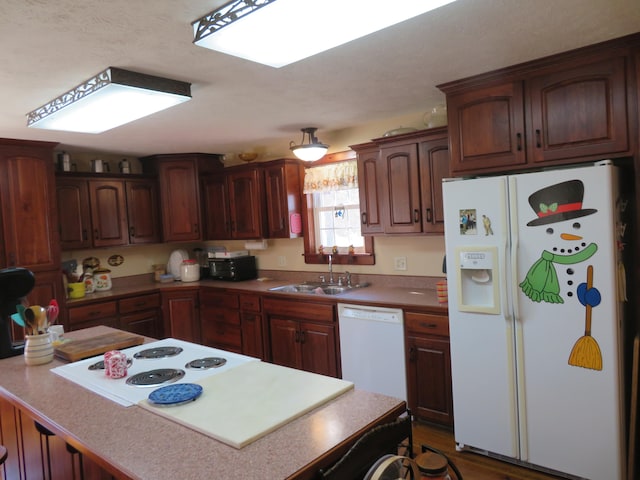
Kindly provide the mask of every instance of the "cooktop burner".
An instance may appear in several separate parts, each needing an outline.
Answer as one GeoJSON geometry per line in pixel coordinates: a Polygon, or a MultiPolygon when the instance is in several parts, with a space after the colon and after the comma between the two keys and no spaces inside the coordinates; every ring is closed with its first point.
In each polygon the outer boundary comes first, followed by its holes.
{"type": "Polygon", "coordinates": [[[139,359],[153,359],[169,357],[177,355],[183,351],[183,348],[179,347],[171,346],[162,346],[143,350],[134,354],[134,358],[139,359]]]}
{"type": "MultiPolygon", "coordinates": [[[[88,366],[88,370],[104,370],[105,368],[104,364],[104,360],[101,360],[97,362],[88,366]]],[[[127,368],[131,367],[131,366],[133,362],[131,358],[127,358],[127,368]]]]}
{"type": "Polygon", "coordinates": [[[163,384],[172,383],[184,377],[186,371],[178,369],[164,368],[162,369],[158,369],[142,372],[129,377],[126,381],[127,384],[140,387],[151,387],[163,384]]]}
{"type": "Polygon", "coordinates": [[[204,358],[196,359],[186,364],[184,368],[199,369],[203,369],[217,368],[222,366],[226,364],[227,360],[225,358],[217,357],[206,357],[204,358]]]}

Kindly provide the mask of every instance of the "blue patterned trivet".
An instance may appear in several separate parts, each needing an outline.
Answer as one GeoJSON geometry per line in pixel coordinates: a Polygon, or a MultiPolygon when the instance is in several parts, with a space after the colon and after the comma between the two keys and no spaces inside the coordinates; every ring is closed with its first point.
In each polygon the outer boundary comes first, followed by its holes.
{"type": "Polygon", "coordinates": [[[158,406],[174,406],[193,401],[199,397],[203,390],[201,385],[190,383],[180,383],[166,386],[156,389],[149,394],[148,399],[151,404],[158,406]]]}

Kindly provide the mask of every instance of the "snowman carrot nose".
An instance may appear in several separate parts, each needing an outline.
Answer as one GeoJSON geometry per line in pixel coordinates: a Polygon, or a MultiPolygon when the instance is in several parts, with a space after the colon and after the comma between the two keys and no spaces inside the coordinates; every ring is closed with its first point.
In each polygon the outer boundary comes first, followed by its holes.
{"type": "Polygon", "coordinates": [[[580,240],[584,237],[576,235],[567,233],[561,233],[560,238],[564,240],[580,240]]]}

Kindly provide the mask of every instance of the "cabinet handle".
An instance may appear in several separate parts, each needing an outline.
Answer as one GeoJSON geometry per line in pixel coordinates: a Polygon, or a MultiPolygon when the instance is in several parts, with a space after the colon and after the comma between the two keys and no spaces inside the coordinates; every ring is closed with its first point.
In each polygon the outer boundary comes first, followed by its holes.
{"type": "Polygon", "coordinates": [[[300,334],[299,336],[300,332],[298,331],[296,331],[294,337],[294,342],[299,343],[300,341],[300,334]]]}
{"type": "Polygon", "coordinates": [[[414,362],[415,362],[416,358],[416,350],[415,346],[411,346],[409,353],[409,361],[414,362]]]}
{"type": "Polygon", "coordinates": [[[426,323],[422,322],[420,323],[421,327],[432,329],[437,328],[437,324],[433,323],[426,323]]]}
{"type": "Polygon", "coordinates": [[[300,343],[305,343],[305,333],[304,331],[300,331],[300,343]]]}
{"type": "Polygon", "coordinates": [[[285,225],[285,221],[284,218],[281,218],[280,221],[280,227],[278,228],[283,229],[284,229],[285,225]]]}
{"type": "Polygon", "coordinates": [[[366,225],[367,221],[367,216],[366,212],[362,212],[361,215],[361,220],[363,225],[366,225]]]}
{"type": "Polygon", "coordinates": [[[536,146],[537,148],[541,148],[541,133],[540,129],[536,129],[535,131],[536,137],[536,146]]]}
{"type": "Polygon", "coordinates": [[[418,223],[420,220],[420,214],[419,209],[414,209],[414,223],[418,223]]]}
{"type": "Polygon", "coordinates": [[[425,212],[426,214],[426,221],[429,223],[431,223],[433,219],[432,217],[432,213],[431,208],[427,208],[425,212]]]}
{"type": "Polygon", "coordinates": [[[86,229],[83,229],[82,232],[82,238],[85,242],[88,238],[88,233],[86,229]]]}
{"type": "Polygon", "coordinates": [[[98,239],[100,238],[99,234],[99,230],[98,229],[94,229],[94,239],[98,239]]]}
{"type": "Polygon", "coordinates": [[[521,133],[517,133],[516,135],[517,143],[517,151],[522,151],[522,137],[521,133]]]}
{"type": "Polygon", "coordinates": [[[195,233],[199,233],[199,224],[195,223],[197,224],[194,224],[194,231],[195,233]]]}
{"type": "Polygon", "coordinates": [[[135,227],[131,226],[129,230],[130,235],[131,237],[135,237],[135,227]]]}

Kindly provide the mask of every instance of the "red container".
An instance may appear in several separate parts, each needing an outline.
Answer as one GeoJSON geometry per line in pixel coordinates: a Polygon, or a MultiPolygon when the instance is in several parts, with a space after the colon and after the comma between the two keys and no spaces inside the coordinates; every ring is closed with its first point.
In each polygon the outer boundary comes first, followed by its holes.
{"type": "Polygon", "coordinates": [[[113,350],[105,353],[104,356],[104,361],[105,373],[107,377],[114,379],[122,378],[127,376],[127,361],[126,354],[117,350],[113,350]]]}

